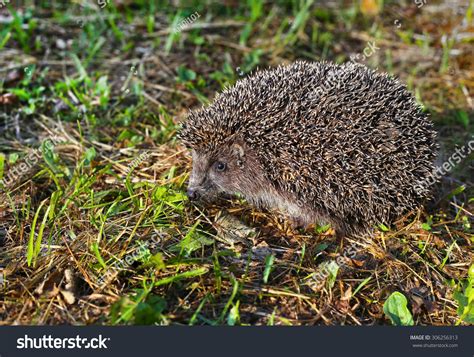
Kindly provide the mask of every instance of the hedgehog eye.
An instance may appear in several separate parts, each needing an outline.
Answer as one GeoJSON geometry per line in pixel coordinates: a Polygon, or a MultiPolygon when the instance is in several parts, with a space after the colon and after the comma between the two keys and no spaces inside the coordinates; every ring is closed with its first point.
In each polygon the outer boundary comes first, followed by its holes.
{"type": "Polygon", "coordinates": [[[216,162],[214,166],[215,166],[216,171],[221,172],[225,171],[226,167],[227,167],[226,163],[219,161],[217,162],[216,162]]]}

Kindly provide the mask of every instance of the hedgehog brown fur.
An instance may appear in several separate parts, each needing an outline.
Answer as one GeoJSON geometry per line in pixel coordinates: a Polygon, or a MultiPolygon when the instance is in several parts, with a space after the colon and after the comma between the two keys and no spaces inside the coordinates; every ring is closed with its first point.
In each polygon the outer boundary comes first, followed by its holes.
{"type": "Polygon", "coordinates": [[[239,81],[231,88],[218,95],[211,105],[191,112],[180,130],[179,137],[186,146],[193,150],[193,170],[188,191],[191,197],[211,198],[219,193],[240,193],[251,202],[261,206],[283,210],[297,220],[309,223],[319,220],[332,222],[340,232],[350,233],[371,228],[374,224],[387,223],[409,210],[416,208],[429,193],[429,187],[416,188],[417,184],[433,174],[437,145],[432,124],[403,84],[385,74],[380,74],[364,66],[351,63],[340,65],[325,62],[313,63],[299,61],[290,65],[262,71],[239,81]]]}

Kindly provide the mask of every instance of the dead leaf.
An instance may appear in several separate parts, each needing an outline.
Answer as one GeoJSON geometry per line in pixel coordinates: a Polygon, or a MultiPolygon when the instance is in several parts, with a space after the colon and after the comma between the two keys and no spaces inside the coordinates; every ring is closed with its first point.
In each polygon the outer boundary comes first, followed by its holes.
{"type": "Polygon", "coordinates": [[[247,226],[236,218],[230,215],[224,215],[219,217],[214,224],[214,226],[217,231],[217,238],[223,242],[232,245],[236,243],[243,243],[248,246],[251,241],[257,234],[255,228],[249,227],[247,226]]]}
{"type": "Polygon", "coordinates": [[[11,93],[6,93],[1,95],[0,96],[0,104],[7,105],[15,103],[18,99],[19,98],[15,95],[11,93]]]}
{"type": "Polygon", "coordinates": [[[75,286],[74,274],[73,273],[71,269],[67,269],[64,271],[65,283],[65,289],[68,290],[74,290],[75,286]]]}
{"type": "Polygon", "coordinates": [[[64,289],[60,290],[60,291],[65,301],[68,305],[70,305],[74,304],[76,299],[75,298],[74,294],[71,291],[63,290],[64,289]]]}

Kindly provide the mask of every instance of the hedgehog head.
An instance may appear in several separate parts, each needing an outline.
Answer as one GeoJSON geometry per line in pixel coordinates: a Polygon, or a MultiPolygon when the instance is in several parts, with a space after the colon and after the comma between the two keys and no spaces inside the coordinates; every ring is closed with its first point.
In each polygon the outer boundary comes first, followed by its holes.
{"type": "Polygon", "coordinates": [[[214,113],[212,107],[191,112],[179,132],[178,137],[187,148],[191,150],[193,165],[188,187],[188,195],[191,200],[211,201],[223,194],[229,195],[240,194],[246,197],[254,197],[258,195],[259,187],[265,181],[263,170],[253,152],[243,139],[238,130],[227,125],[228,121],[222,119],[222,112],[214,113]]]}

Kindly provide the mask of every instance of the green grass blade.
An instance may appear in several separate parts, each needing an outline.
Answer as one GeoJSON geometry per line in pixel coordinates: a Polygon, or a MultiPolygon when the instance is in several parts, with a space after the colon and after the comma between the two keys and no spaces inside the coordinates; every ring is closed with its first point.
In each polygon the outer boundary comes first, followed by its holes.
{"type": "Polygon", "coordinates": [[[27,262],[28,266],[31,266],[34,258],[35,248],[35,231],[37,223],[38,218],[41,210],[46,201],[42,201],[39,206],[36,212],[31,225],[31,229],[28,243],[27,252],[27,262]]]}

